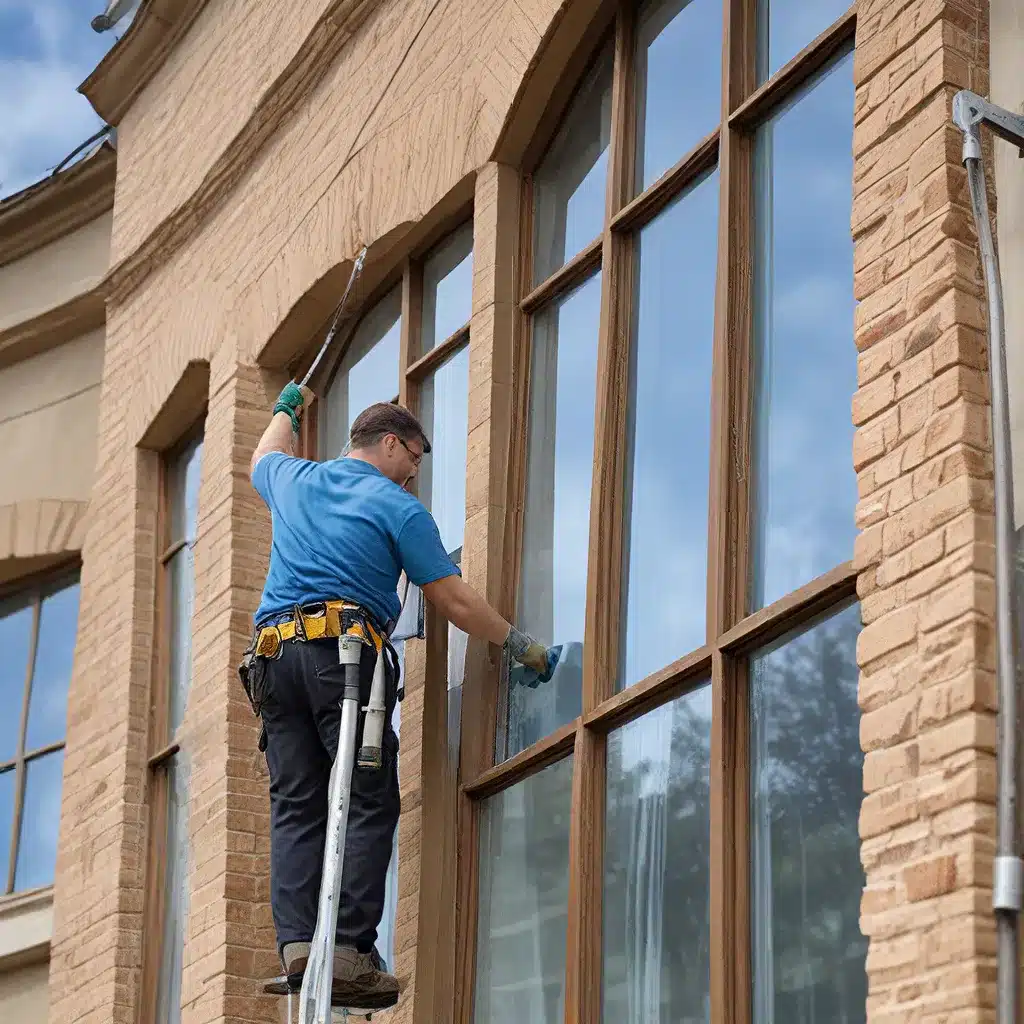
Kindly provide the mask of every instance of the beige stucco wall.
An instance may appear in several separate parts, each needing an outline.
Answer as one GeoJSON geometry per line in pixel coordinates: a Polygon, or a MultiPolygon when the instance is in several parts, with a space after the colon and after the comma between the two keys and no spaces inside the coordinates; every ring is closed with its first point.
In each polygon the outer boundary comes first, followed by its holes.
{"type": "Polygon", "coordinates": [[[88,333],[64,345],[0,370],[0,506],[36,499],[88,500],[94,478],[99,397],[102,373],[104,333],[102,329],[88,333]]]}
{"type": "Polygon", "coordinates": [[[0,268],[0,331],[39,315],[95,288],[106,273],[109,261],[112,212],[106,212],[75,231],[0,268]]]}
{"type": "MultiPolygon", "coordinates": [[[[1017,526],[1024,524],[1024,161],[1018,158],[1017,150],[998,139],[994,144],[994,170],[997,198],[997,227],[1001,274],[1003,287],[1013,446],[1015,505],[1017,526]]],[[[1024,4],[1019,0],[991,0],[991,101],[1015,112],[1024,113],[1024,4]]]]}
{"type": "Polygon", "coordinates": [[[41,1024],[45,1021],[48,1007],[48,982],[49,966],[46,951],[52,933],[53,919],[52,897],[44,893],[0,911],[0,1020],[5,1024],[41,1024]]]}
{"type": "Polygon", "coordinates": [[[0,1008],[4,1024],[44,1024],[47,1018],[48,1006],[48,961],[19,967],[8,971],[0,971],[0,1008]]]}

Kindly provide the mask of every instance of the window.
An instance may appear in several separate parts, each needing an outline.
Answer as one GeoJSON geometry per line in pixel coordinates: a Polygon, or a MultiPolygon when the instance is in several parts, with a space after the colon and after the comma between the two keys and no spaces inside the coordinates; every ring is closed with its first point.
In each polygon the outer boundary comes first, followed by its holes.
{"type": "Polygon", "coordinates": [[[353,421],[362,410],[375,402],[391,401],[398,393],[400,332],[401,328],[401,288],[395,287],[363,316],[346,346],[339,365],[325,394],[325,413],[322,440],[324,457],[333,458],[340,454],[345,446],[353,421]]]}
{"type": "Polygon", "coordinates": [[[865,942],[858,922],[862,887],[857,823],[862,790],[855,648],[861,624],[851,561],[856,496],[850,403],[856,385],[851,213],[855,10],[829,3],[722,4],[722,0],[622,0],[539,160],[524,175],[523,333],[515,357],[517,394],[509,459],[517,621],[561,654],[548,683],[518,666],[506,671],[496,704],[494,758],[462,782],[473,808],[475,905],[461,919],[475,967],[462,992],[476,1024],[515,1019],[604,1021],[608,1024],[865,1020],[865,942]]]}
{"type": "Polygon", "coordinates": [[[0,695],[9,711],[0,720],[0,873],[1,895],[44,887],[53,883],[60,819],[68,692],[71,678],[79,607],[79,585],[77,573],[55,577],[32,587],[24,587],[0,604],[0,644],[5,652],[0,676],[0,695]]]}
{"type": "Polygon", "coordinates": [[[146,936],[147,956],[146,1019],[172,1023],[181,1019],[181,985],[185,932],[189,901],[189,782],[191,767],[189,752],[182,744],[181,730],[189,696],[192,671],[191,635],[195,588],[193,551],[196,538],[203,443],[202,434],[196,434],[163,457],[161,468],[160,549],[158,581],[158,622],[149,747],[150,847],[146,936]]]}
{"type": "MultiPolygon", "coordinates": [[[[446,548],[456,564],[460,564],[466,509],[469,377],[469,325],[472,309],[473,223],[468,219],[422,254],[407,261],[400,280],[363,315],[349,339],[325,390],[325,408],[320,434],[321,457],[334,458],[344,450],[353,419],[372,402],[399,401],[417,413],[432,444],[432,452],[424,457],[412,487],[434,517],[446,548]]],[[[436,650],[440,665],[449,660],[451,741],[458,744],[457,723],[465,635],[450,625],[441,636],[427,638],[436,650]]],[[[398,836],[396,831],[388,874],[384,911],[378,932],[377,949],[387,964],[394,965],[398,885],[398,836]]],[[[402,704],[397,705],[393,723],[396,733],[400,733],[402,704]]],[[[399,641],[395,646],[405,672],[405,644],[399,641]]]]}

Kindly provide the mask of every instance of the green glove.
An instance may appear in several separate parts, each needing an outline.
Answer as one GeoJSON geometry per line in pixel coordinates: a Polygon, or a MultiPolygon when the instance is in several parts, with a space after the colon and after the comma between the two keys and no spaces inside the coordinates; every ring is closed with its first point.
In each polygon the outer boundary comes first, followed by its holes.
{"type": "Polygon", "coordinates": [[[299,433],[299,418],[296,412],[304,406],[304,397],[298,385],[291,380],[283,389],[273,409],[273,413],[284,412],[288,414],[292,422],[293,432],[299,433]]]}

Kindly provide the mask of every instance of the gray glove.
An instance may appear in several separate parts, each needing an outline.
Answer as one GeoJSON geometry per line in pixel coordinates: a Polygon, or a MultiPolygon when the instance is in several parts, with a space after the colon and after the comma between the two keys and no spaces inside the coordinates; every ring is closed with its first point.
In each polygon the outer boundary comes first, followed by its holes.
{"type": "Polygon", "coordinates": [[[528,635],[519,630],[514,625],[510,627],[504,646],[511,658],[532,669],[541,675],[545,675],[549,669],[547,649],[528,635]]]}

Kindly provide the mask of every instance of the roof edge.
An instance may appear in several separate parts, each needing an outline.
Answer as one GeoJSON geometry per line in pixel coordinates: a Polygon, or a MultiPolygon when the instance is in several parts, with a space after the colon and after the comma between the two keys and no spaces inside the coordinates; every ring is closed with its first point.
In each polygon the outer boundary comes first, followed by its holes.
{"type": "Polygon", "coordinates": [[[116,181],[116,150],[109,140],[103,142],[94,152],[66,169],[51,175],[0,202],[0,266],[10,263],[72,232],[113,207],[116,181]]]}
{"type": "Polygon", "coordinates": [[[124,36],[114,45],[77,90],[87,98],[97,113],[107,124],[117,125],[138,95],[153,78],[177,43],[186,33],[207,4],[209,0],[144,0],[124,36]]]}

